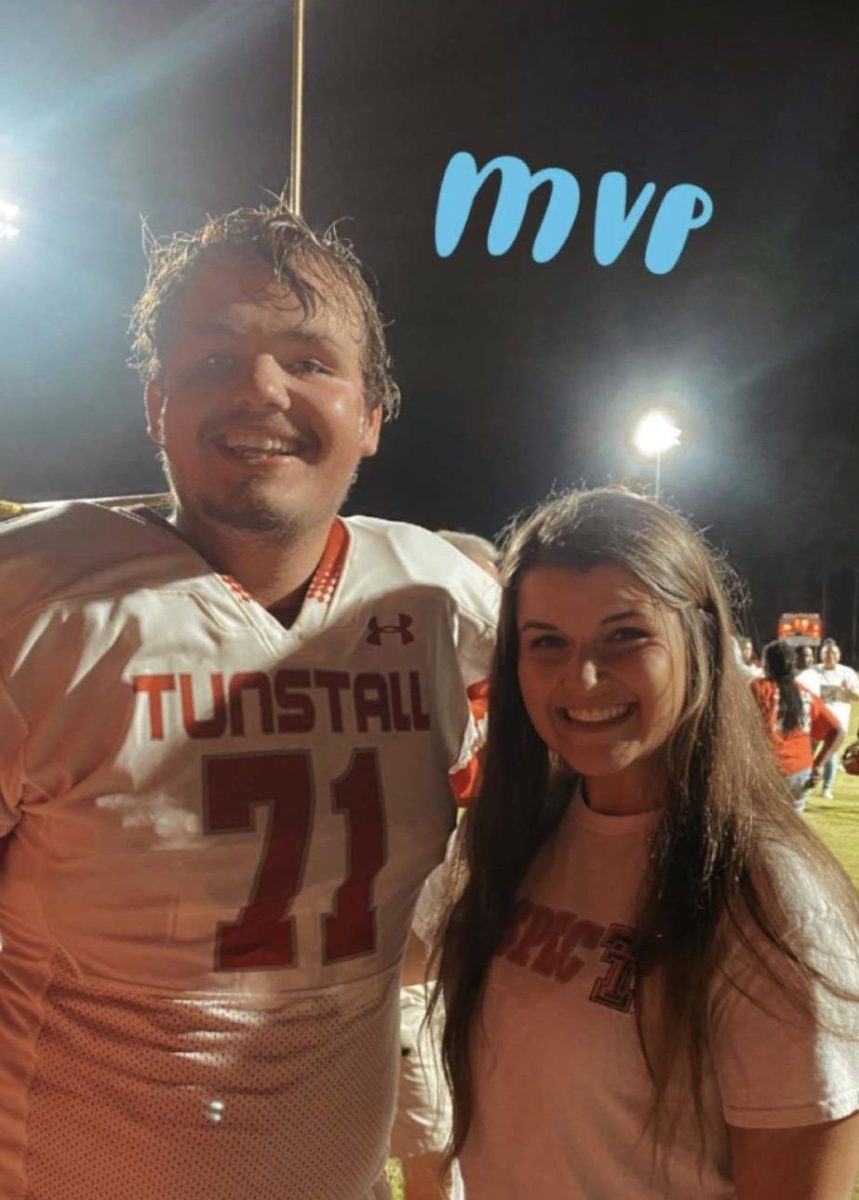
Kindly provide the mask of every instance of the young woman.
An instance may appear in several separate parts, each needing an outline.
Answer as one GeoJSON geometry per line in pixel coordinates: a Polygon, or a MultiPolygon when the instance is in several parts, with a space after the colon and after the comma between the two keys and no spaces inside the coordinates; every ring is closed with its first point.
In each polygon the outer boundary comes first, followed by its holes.
{"type": "Polygon", "coordinates": [[[602,489],[553,499],[512,532],[503,564],[504,592],[492,684],[484,787],[464,824],[447,872],[453,896],[440,951],[440,973],[447,1014],[443,1054],[454,1097],[454,1154],[459,1157],[468,1200],[633,1200],[735,1197],[741,1200],[848,1200],[859,1157],[859,1022],[857,1015],[859,901],[847,877],[791,809],[749,689],[733,659],[729,606],[719,564],[684,520],[655,502],[617,489],[602,489]]]}
{"type": "Polygon", "coordinates": [[[819,783],[824,769],[845,737],[841,724],[819,697],[806,688],[796,679],[797,657],[792,645],[779,639],[764,647],[764,678],[750,680],[751,689],[761,711],[780,771],[798,813],[804,810],[809,789],[819,783]],[[816,754],[813,745],[815,741],[821,744],[816,754]]]}

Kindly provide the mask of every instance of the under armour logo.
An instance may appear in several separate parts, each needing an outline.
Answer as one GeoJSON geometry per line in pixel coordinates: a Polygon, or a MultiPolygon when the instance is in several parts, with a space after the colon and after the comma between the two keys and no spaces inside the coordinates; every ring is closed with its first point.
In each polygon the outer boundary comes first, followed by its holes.
{"type": "Polygon", "coordinates": [[[409,630],[414,620],[409,614],[398,613],[399,624],[380,625],[376,617],[372,617],[367,624],[369,632],[366,640],[370,644],[381,645],[382,634],[399,634],[404,645],[414,641],[414,636],[409,630]]]}

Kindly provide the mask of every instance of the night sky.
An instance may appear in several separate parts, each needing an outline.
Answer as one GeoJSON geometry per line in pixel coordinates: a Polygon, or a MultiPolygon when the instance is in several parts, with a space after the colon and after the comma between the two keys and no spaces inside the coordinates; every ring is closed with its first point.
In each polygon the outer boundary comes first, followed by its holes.
{"type": "MultiPolygon", "coordinates": [[[[859,348],[859,205],[858,7],[847,3],[730,4],[528,0],[307,0],[304,213],[317,228],[336,220],[376,275],[404,403],[349,501],[351,510],[492,534],[515,512],[557,486],[613,480],[652,485],[652,470],[629,451],[630,422],[647,405],[668,406],[683,430],[683,447],[664,463],[664,492],[724,547],[752,585],[751,629],[767,641],[779,610],[826,608],[830,629],[851,653],[853,570],[859,567],[859,348]],[[480,194],[463,242],[449,259],[436,255],[432,230],[443,169],[457,151],[470,151],[481,165],[496,155],[517,155],[532,169],[565,167],[581,184],[581,208],[569,241],[551,262],[536,264],[530,254],[544,204],[536,195],[516,245],[502,257],[487,254],[486,231],[498,185],[480,194]],[[675,270],[657,277],[643,265],[650,210],[615,264],[599,267],[592,248],[597,184],[605,171],[623,171],[633,196],[650,180],[657,186],[652,211],[670,186],[694,182],[714,200],[713,220],[692,234],[675,270]]],[[[127,315],[144,278],[140,214],[157,234],[196,227],[208,213],[259,202],[286,183],[289,165],[292,5],[286,0],[7,0],[0,7],[0,195],[23,206],[22,235],[0,249],[0,495],[25,500],[160,490],[160,474],[143,426],[138,380],[125,368],[127,315]]]]}

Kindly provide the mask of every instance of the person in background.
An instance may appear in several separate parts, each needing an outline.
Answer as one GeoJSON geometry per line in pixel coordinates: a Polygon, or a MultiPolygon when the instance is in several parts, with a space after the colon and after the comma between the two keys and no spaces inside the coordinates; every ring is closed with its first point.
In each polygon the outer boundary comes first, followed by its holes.
{"type": "Polygon", "coordinates": [[[750,637],[744,636],[739,639],[741,657],[743,665],[752,673],[759,678],[763,674],[761,665],[756,656],[754,650],[754,643],[750,637]]]}
{"type": "MultiPolygon", "coordinates": [[[[849,730],[852,700],[859,700],[859,678],[853,669],[841,663],[841,653],[837,642],[831,638],[825,638],[821,646],[820,661],[817,668],[820,679],[820,696],[839,722],[845,733],[849,730]]],[[[822,796],[827,799],[834,799],[833,790],[837,760],[836,756],[831,756],[824,767],[822,796]]]]}
{"type": "Polygon", "coordinates": [[[815,695],[819,697],[821,693],[821,680],[817,668],[813,645],[803,644],[795,647],[797,669],[796,682],[800,684],[815,695]]]}
{"type": "Polygon", "coordinates": [[[502,608],[489,695],[489,724],[483,783],[447,859],[451,906],[441,925],[439,975],[447,1016],[442,1050],[454,1095],[454,1140],[469,1200],[717,1200],[849,1200],[859,1158],[859,902],[848,876],[785,800],[785,788],[747,683],[734,663],[724,567],[685,521],[658,502],[617,489],[598,489],[554,498],[517,526],[504,552],[502,608]]]}
{"type": "Polygon", "coordinates": [[[437,536],[442,538],[457,549],[497,581],[499,577],[498,566],[500,555],[497,547],[492,541],[479,535],[463,531],[437,530],[437,536]]]}
{"type": "Polygon", "coordinates": [[[734,634],[731,639],[731,650],[733,659],[742,676],[748,679],[759,678],[762,674],[762,670],[753,660],[753,654],[750,661],[747,651],[753,646],[750,639],[734,634]]]}
{"type": "Polygon", "coordinates": [[[795,678],[796,657],[794,648],[784,640],[770,642],[764,649],[764,678],[751,681],[751,688],[763,716],[778,764],[797,812],[805,809],[808,791],[820,781],[825,766],[844,739],[844,733],[837,719],[822,701],[795,678]],[[818,750],[814,752],[813,742],[818,742],[818,750]]]}

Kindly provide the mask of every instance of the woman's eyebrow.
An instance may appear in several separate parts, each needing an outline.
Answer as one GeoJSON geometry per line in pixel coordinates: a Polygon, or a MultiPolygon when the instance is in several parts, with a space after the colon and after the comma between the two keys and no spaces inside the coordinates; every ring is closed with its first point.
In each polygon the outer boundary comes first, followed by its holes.
{"type": "Polygon", "coordinates": [[[553,631],[557,630],[557,626],[550,623],[533,620],[529,620],[519,627],[520,633],[530,629],[549,630],[553,631]]]}
{"type": "Polygon", "coordinates": [[[632,618],[643,619],[647,619],[646,614],[636,609],[630,609],[607,616],[600,621],[600,625],[604,625],[613,622],[632,618]]]}

